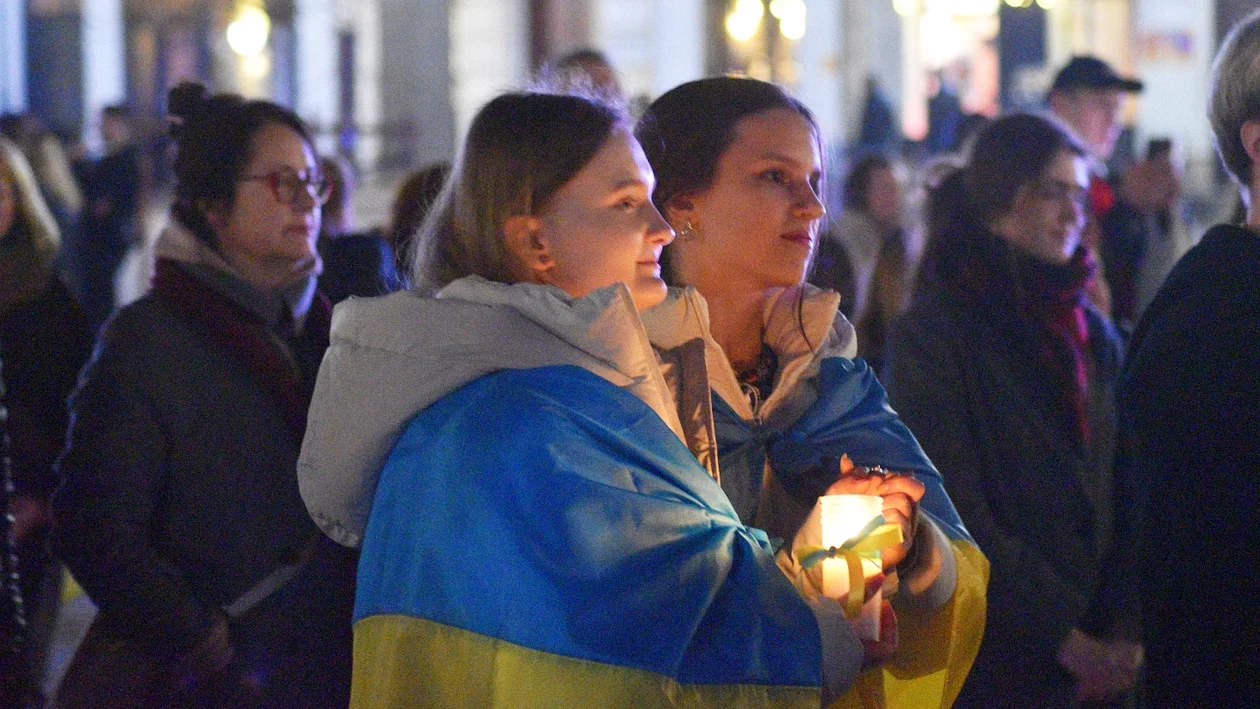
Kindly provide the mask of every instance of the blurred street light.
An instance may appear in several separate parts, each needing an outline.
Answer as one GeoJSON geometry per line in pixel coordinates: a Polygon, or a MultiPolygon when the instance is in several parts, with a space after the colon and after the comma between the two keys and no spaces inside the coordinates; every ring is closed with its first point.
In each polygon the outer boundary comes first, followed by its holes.
{"type": "Polygon", "coordinates": [[[764,14],[765,8],[760,0],[737,0],[734,9],[726,18],[725,25],[728,34],[737,41],[748,41],[756,34],[764,14]]]}
{"type": "Polygon", "coordinates": [[[242,0],[237,3],[234,19],[228,26],[226,32],[227,41],[232,50],[243,57],[253,57],[262,53],[267,44],[271,23],[270,18],[258,0],[242,0]]]}

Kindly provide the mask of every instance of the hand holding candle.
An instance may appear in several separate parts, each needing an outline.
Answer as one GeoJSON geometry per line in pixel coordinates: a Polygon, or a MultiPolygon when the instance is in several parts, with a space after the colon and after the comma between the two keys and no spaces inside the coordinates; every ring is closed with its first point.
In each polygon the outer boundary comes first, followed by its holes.
{"type": "Polygon", "coordinates": [[[883,569],[888,569],[902,562],[906,557],[913,543],[918,504],[925,492],[925,486],[910,475],[876,470],[856,466],[846,454],[840,458],[840,478],[827,489],[826,495],[848,494],[859,495],[879,495],[883,502],[883,513],[887,522],[901,526],[903,534],[903,543],[882,550],[883,569]]]}

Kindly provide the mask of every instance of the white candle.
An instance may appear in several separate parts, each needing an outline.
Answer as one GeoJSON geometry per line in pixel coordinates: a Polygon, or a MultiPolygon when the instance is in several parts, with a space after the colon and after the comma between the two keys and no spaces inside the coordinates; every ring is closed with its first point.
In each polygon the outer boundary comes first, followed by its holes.
{"type": "MultiPolygon", "coordinates": [[[[883,513],[883,500],[880,496],[841,494],[820,497],[821,512],[822,544],[823,548],[838,547],[861,532],[873,520],[883,513]]],[[[863,558],[862,565],[865,578],[854,582],[848,578],[848,566],[842,558],[828,558],[822,562],[823,595],[843,602],[852,582],[865,583],[865,579],[882,571],[882,565],[878,560],[863,558]]],[[[882,597],[882,592],[865,604],[862,612],[864,636],[878,640],[879,622],[879,610],[882,597]]]]}

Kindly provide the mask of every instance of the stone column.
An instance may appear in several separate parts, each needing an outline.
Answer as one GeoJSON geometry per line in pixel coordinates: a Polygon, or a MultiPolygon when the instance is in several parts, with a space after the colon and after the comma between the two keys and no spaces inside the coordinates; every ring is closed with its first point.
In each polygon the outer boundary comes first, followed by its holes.
{"type": "Polygon", "coordinates": [[[453,0],[450,4],[450,56],[449,83],[455,119],[455,136],[462,137],[476,112],[489,100],[503,91],[523,88],[530,81],[529,36],[530,9],[527,0],[453,0]]]}
{"type": "Polygon", "coordinates": [[[126,96],[124,15],[122,0],[83,0],[81,7],[82,32],[81,39],[83,75],[83,139],[90,149],[100,148],[99,117],[101,109],[107,105],[124,102],[126,96]]]}
{"type": "Polygon", "coordinates": [[[381,10],[379,0],[366,0],[353,4],[354,12],[348,23],[354,35],[354,54],[353,118],[358,134],[354,158],[360,169],[369,172],[375,169],[382,151],[382,110],[384,90],[382,83],[383,58],[381,10]]]}
{"type": "MultiPolygon", "coordinates": [[[[416,2],[412,0],[380,0],[381,54],[381,82],[382,168],[412,168],[438,160],[450,160],[454,151],[454,112],[452,108],[450,51],[451,35],[450,11],[446,2],[416,2]]],[[[486,37],[491,42],[502,38],[486,37]]]]}
{"type": "Polygon", "coordinates": [[[324,154],[335,152],[337,147],[336,134],[340,118],[339,111],[340,75],[338,61],[340,49],[336,30],[334,0],[296,0],[294,22],[296,41],[296,111],[314,129],[317,149],[324,154]]]}
{"type": "Polygon", "coordinates": [[[844,7],[829,0],[806,0],[807,31],[793,49],[793,56],[798,66],[799,81],[796,87],[796,96],[813,112],[828,144],[839,143],[845,139],[849,122],[849,112],[844,109],[851,108],[852,100],[848,92],[852,78],[842,73],[841,51],[845,39],[842,15],[852,4],[846,3],[844,7]]]}
{"type": "Polygon", "coordinates": [[[650,89],[654,98],[682,83],[705,77],[705,60],[707,41],[706,9],[704,0],[657,0],[655,17],[656,37],[654,57],[655,63],[650,89]]]}
{"type": "Polygon", "coordinates": [[[23,112],[27,106],[26,83],[26,43],[25,20],[25,0],[0,0],[0,112],[23,112]]]}

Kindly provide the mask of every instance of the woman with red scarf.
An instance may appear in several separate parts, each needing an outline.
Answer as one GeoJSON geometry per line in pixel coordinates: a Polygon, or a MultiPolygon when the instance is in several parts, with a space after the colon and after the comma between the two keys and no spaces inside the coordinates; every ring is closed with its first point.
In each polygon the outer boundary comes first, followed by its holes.
{"type": "Polygon", "coordinates": [[[1124,479],[1121,475],[1125,438],[1116,415],[1114,391],[1122,347],[1113,326],[1089,303],[1085,291],[1096,269],[1081,241],[1089,181],[1085,150],[1058,122],[1034,115],[1013,115],[994,122],[979,134],[968,163],[947,175],[931,190],[927,210],[929,242],[912,304],[892,335],[887,385],[891,402],[939,469],[961,517],[991,563],[986,636],[956,706],[1068,707],[1122,695],[1132,687],[1142,652],[1135,638],[1136,613],[1124,479]]]}

